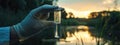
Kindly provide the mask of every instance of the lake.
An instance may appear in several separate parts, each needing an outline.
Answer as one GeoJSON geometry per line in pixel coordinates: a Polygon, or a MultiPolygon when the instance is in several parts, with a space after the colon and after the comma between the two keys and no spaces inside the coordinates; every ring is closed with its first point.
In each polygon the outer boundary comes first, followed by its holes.
{"type": "MultiPolygon", "coordinates": [[[[89,30],[93,30],[94,28],[95,27],[91,27],[80,25],[82,26],[69,26],[65,28],[67,32],[67,34],[66,32],[67,36],[66,39],[60,39],[59,43],[58,41],[57,44],[58,45],[97,45],[98,40],[97,42],[97,40],[98,38],[91,36],[91,32],[90,34],[89,30]]],[[[102,37],[100,40],[100,43],[102,43],[102,37]]],[[[108,43],[103,44],[106,45],[108,45],[108,43]]]]}

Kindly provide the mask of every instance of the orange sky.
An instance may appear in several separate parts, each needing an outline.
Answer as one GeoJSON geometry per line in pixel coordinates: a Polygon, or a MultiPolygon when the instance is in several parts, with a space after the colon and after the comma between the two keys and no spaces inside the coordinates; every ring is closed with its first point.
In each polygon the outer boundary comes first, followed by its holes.
{"type": "MultiPolygon", "coordinates": [[[[83,18],[87,18],[88,14],[93,11],[98,11],[107,10],[109,7],[109,9],[113,9],[114,6],[113,3],[114,0],[59,0],[58,2],[58,6],[65,8],[66,11],[69,12],[73,12],[73,14],[77,17],[83,18]]],[[[119,0],[118,3],[119,3],[117,7],[118,7],[119,10],[120,8],[120,4],[119,6],[120,2],[119,0]]]]}
{"type": "Polygon", "coordinates": [[[80,11],[68,8],[66,8],[64,9],[68,12],[66,13],[71,12],[75,15],[76,19],[77,17],[84,18],[88,18],[88,16],[91,11],[80,11]]]}

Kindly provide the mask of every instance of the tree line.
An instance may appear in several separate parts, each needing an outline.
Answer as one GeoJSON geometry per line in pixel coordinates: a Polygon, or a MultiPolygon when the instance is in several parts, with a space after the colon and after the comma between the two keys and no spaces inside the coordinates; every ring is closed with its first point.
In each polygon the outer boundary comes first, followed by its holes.
{"type": "Polygon", "coordinates": [[[111,44],[114,45],[119,45],[120,40],[119,37],[120,39],[119,33],[120,35],[120,27],[119,29],[120,25],[120,11],[102,11],[98,12],[94,12],[90,13],[89,18],[88,26],[89,25],[90,26],[94,26],[95,28],[95,30],[89,30],[91,33],[92,31],[91,35],[99,38],[103,38],[105,41],[109,41],[108,40],[112,42],[111,44]]]}

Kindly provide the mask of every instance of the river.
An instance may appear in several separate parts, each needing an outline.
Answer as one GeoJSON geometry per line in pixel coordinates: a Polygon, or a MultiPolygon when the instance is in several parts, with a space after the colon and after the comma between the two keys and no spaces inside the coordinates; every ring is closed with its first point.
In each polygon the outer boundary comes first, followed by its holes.
{"type": "MultiPolygon", "coordinates": [[[[97,42],[95,37],[91,36],[91,33],[87,30],[91,29],[95,29],[93,27],[83,26],[68,26],[70,27],[66,27],[67,33],[66,32],[67,36],[66,39],[61,39],[61,41],[57,42],[57,45],[97,45],[97,42]],[[71,30],[72,30],[72,31],[71,32],[71,30]]],[[[104,45],[109,45],[107,43],[104,45]]],[[[102,41],[102,40],[103,39],[99,40],[102,41]]]]}

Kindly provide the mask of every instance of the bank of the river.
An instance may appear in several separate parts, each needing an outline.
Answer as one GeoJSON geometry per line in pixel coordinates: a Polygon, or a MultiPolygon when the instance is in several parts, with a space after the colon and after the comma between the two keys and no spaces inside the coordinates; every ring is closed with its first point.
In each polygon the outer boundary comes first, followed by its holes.
{"type": "Polygon", "coordinates": [[[66,31],[67,35],[66,39],[56,43],[58,44],[56,45],[96,45],[96,38],[91,36],[91,34],[88,30],[92,29],[93,31],[94,27],[87,26],[81,25],[79,26],[69,26],[65,27],[65,29],[67,32],[66,31]],[[70,32],[73,31],[72,33],[70,32]],[[77,30],[77,31],[76,32],[76,30],[77,30]]]}

